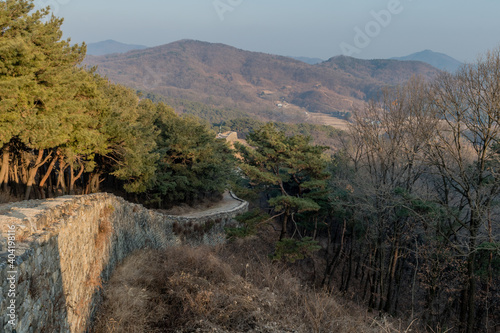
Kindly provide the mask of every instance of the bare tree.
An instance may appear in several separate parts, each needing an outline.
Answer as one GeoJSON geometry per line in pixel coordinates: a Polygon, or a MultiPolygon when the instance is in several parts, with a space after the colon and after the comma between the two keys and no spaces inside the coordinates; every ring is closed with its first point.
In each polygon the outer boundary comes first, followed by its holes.
{"type": "MultiPolygon", "coordinates": [[[[369,267],[363,280],[367,281],[365,289],[369,289],[369,305],[374,308],[391,312],[396,311],[404,266],[403,261],[407,258],[416,225],[414,216],[408,213],[407,204],[408,197],[420,191],[422,174],[426,173],[425,152],[435,132],[437,120],[429,102],[429,86],[420,78],[414,78],[405,85],[385,90],[379,101],[372,101],[365,109],[354,113],[349,139],[345,141],[344,151],[354,164],[355,176],[346,186],[352,187],[355,199],[351,200],[352,222],[348,225],[365,224],[360,228],[365,230],[365,257],[367,261],[364,265],[369,267]]],[[[350,278],[352,245],[345,242],[342,236],[340,249],[348,248],[350,254],[346,254],[348,266],[345,270],[350,278]]],[[[334,262],[341,257],[338,250],[329,263],[326,273],[332,276],[336,266],[334,262]]],[[[354,235],[354,229],[361,229],[353,226],[349,233],[354,235]]]]}
{"type": "MultiPolygon", "coordinates": [[[[433,89],[434,96],[433,103],[440,121],[435,140],[429,147],[427,156],[439,184],[441,203],[447,207],[451,219],[450,224],[456,249],[466,262],[466,282],[462,294],[460,320],[466,333],[473,332],[477,323],[476,313],[477,275],[477,252],[482,243],[488,241],[487,224],[492,222],[489,218],[489,213],[500,192],[499,154],[500,124],[500,49],[488,53],[473,64],[465,66],[455,74],[443,74],[435,83],[433,89]]],[[[494,222],[498,229],[498,220],[494,222]]]]}
{"type": "Polygon", "coordinates": [[[436,330],[455,325],[462,332],[491,329],[490,318],[498,320],[499,289],[500,218],[500,48],[485,55],[474,63],[463,67],[454,74],[444,73],[430,85],[415,77],[403,86],[386,90],[379,100],[370,102],[366,108],[353,114],[352,126],[336,161],[344,165],[333,169],[334,207],[342,216],[331,220],[329,232],[331,243],[324,281],[340,275],[340,291],[347,291],[351,277],[357,278],[363,297],[372,308],[389,312],[398,312],[400,301],[411,299],[411,313],[422,318],[431,329],[436,330]],[[336,268],[343,266],[341,274],[335,273],[336,268]],[[404,288],[405,284],[410,284],[412,288],[404,288]]]}

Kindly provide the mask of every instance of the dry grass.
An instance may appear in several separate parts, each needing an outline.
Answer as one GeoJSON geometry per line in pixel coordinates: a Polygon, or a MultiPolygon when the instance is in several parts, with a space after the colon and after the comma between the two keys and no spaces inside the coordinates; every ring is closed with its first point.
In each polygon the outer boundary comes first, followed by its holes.
{"type": "Polygon", "coordinates": [[[346,120],[334,117],[326,114],[318,113],[313,113],[309,112],[307,116],[307,121],[311,123],[324,125],[328,125],[341,130],[347,131],[348,129],[349,124],[346,120]]]}
{"type": "Polygon", "coordinates": [[[93,332],[261,332],[397,332],[389,322],[376,321],[366,315],[366,310],[338,302],[337,298],[322,291],[311,290],[295,277],[291,270],[284,265],[270,262],[266,257],[272,247],[260,238],[256,238],[235,242],[216,249],[204,247],[197,248],[179,247],[161,251],[141,251],[130,257],[117,270],[105,289],[104,299],[93,332]]]}

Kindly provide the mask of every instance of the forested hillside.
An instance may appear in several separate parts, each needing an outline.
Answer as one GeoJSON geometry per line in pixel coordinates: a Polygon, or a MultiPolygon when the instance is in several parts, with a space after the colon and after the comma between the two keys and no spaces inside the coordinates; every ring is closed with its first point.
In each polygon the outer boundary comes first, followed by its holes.
{"type": "Polygon", "coordinates": [[[183,40],[149,49],[98,57],[90,56],[86,58],[84,63],[99,66],[99,73],[108,77],[114,82],[124,84],[147,93],[153,93],[165,97],[195,101],[222,109],[240,110],[264,121],[304,122],[304,111],[319,112],[341,116],[357,107],[362,107],[367,100],[377,95],[384,86],[395,85],[406,81],[413,75],[420,75],[429,79],[436,76],[439,72],[436,68],[421,62],[402,62],[394,60],[365,60],[343,57],[335,57],[323,63],[312,65],[286,57],[242,50],[223,44],[215,44],[191,40],[183,40]]]}
{"type": "Polygon", "coordinates": [[[236,145],[244,161],[240,166],[250,181],[250,187],[258,193],[265,193],[267,198],[266,215],[256,211],[247,216],[243,227],[230,233],[234,238],[251,234],[268,221],[274,219],[280,224],[281,234],[275,246],[274,259],[292,262],[314,258],[314,280],[317,286],[348,295],[375,310],[415,320],[420,329],[431,332],[496,332],[500,324],[500,207],[499,203],[500,187],[500,50],[495,50],[474,64],[464,67],[455,75],[443,74],[431,84],[416,78],[396,88],[386,90],[382,96],[354,114],[352,125],[332,160],[321,154],[327,147],[313,146],[308,139],[301,136],[287,136],[271,123],[249,134],[247,140],[250,146],[236,145]]]}

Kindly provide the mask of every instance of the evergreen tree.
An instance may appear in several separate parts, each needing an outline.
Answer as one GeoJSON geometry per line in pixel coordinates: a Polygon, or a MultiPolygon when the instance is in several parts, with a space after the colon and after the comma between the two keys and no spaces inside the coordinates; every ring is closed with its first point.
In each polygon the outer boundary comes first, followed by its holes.
{"type": "Polygon", "coordinates": [[[160,156],[155,184],[150,193],[150,202],[155,203],[160,207],[177,202],[185,202],[192,203],[205,197],[218,196],[227,188],[228,180],[234,169],[234,159],[226,141],[215,138],[215,133],[202,124],[195,117],[180,117],[169,107],[163,104],[159,104],[158,118],[155,123],[160,132],[157,142],[157,148],[155,152],[160,156]]]}
{"type": "MultiPolygon", "coordinates": [[[[7,1],[0,3],[0,60],[0,129],[1,135],[0,142],[5,161],[9,160],[12,140],[18,140],[25,148],[19,166],[25,170],[26,198],[28,198],[39,168],[48,161],[53,153],[50,149],[67,141],[70,130],[64,121],[65,115],[78,109],[78,103],[74,98],[78,84],[78,75],[74,75],[75,65],[81,62],[85,54],[85,46],[70,46],[69,40],[63,42],[61,29],[62,19],[58,19],[53,16],[47,19],[49,12],[48,8],[33,12],[33,1],[7,1]]],[[[8,175],[8,163],[2,165],[2,182],[6,182],[8,175]]]]}
{"type": "Polygon", "coordinates": [[[319,202],[325,194],[326,181],[329,176],[326,170],[326,163],[322,155],[327,148],[322,146],[314,146],[310,144],[310,138],[299,135],[288,137],[281,131],[277,130],[274,124],[269,123],[249,135],[247,140],[250,148],[237,143],[237,148],[243,159],[240,167],[254,185],[263,186],[271,198],[268,203],[282,218],[282,227],[280,241],[286,237],[288,221],[294,214],[306,212],[318,212],[321,208],[319,202]]]}

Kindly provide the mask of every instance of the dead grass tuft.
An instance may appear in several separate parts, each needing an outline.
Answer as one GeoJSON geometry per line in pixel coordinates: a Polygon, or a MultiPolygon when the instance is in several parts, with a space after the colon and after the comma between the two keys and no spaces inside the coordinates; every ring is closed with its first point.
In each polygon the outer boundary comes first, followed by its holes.
{"type": "MultiPolygon", "coordinates": [[[[339,302],[337,298],[325,292],[312,290],[297,279],[289,268],[282,264],[271,262],[267,257],[273,246],[257,236],[247,240],[241,240],[216,248],[202,247],[198,248],[180,247],[159,251],[141,251],[130,257],[116,271],[105,290],[103,303],[93,331],[97,333],[112,332],[308,332],[381,332],[381,326],[374,324],[374,319],[366,315],[366,310],[339,302]]],[[[384,327],[392,327],[387,323],[383,323],[384,327]]]]}

